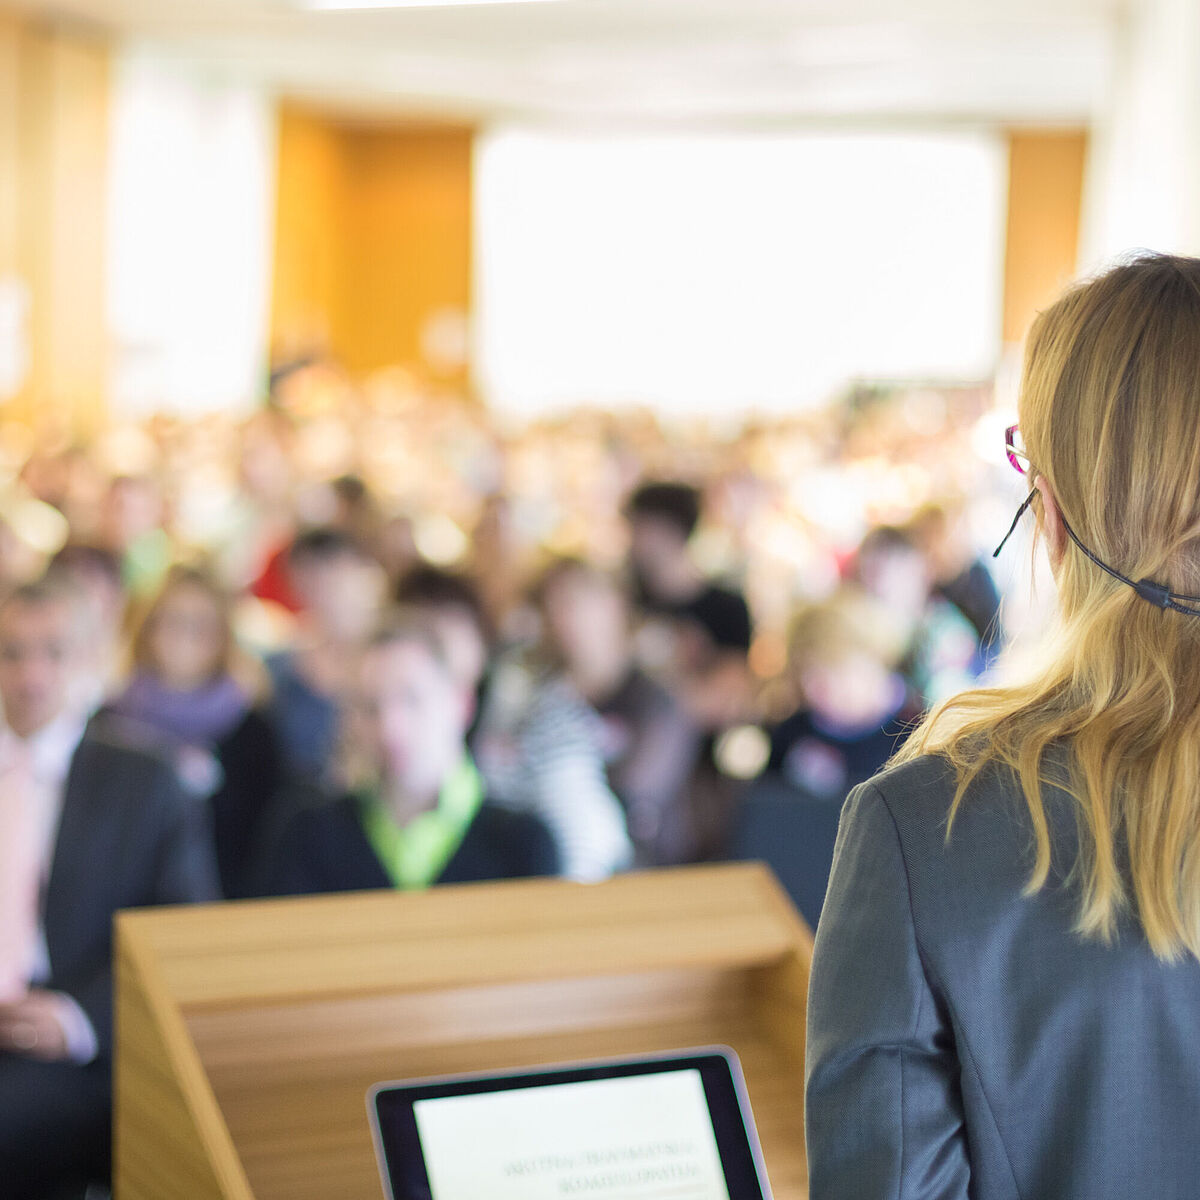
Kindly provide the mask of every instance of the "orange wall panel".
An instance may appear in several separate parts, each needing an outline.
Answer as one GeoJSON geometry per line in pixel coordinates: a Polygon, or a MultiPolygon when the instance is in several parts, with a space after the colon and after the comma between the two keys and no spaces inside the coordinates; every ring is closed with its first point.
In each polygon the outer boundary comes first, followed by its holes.
{"type": "Polygon", "coordinates": [[[332,126],[318,116],[286,104],[279,112],[272,312],[272,329],[277,351],[286,353],[290,343],[300,346],[327,345],[337,301],[337,274],[342,256],[343,204],[343,149],[340,136],[332,126]]]}
{"type": "Polygon", "coordinates": [[[18,200],[19,126],[18,113],[21,28],[11,14],[0,13],[0,279],[15,271],[19,243],[18,224],[18,200]]]}
{"type": "Polygon", "coordinates": [[[1020,343],[1036,313],[1051,303],[1076,272],[1087,139],[1085,130],[1051,132],[1014,131],[1009,134],[1009,185],[1004,284],[1003,340],[1007,344],[1020,343]]]}
{"type": "Polygon", "coordinates": [[[48,321],[38,358],[43,394],[67,415],[74,428],[88,428],[100,420],[107,388],[108,344],[105,315],[106,218],[110,74],[107,48],[97,44],[57,38],[43,48],[48,64],[52,111],[50,137],[42,167],[45,172],[48,255],[47,273],[35,294],[48,302],[40,306],[48,321]]]}
{"type": "Polygon", "coordinates": [[[399,362],[419,362],[421,330],[429,317],[440,309],[455,308],[465,312],[469,304],[471,220],[470,197],[471,134],[465,131],[395,132],[368,130],[352,132],[348,139],[351,186],[348,199],[348,234],[338,341],[347,347],[347,362],[353,369],[368,370],[399,362]]]}
{"type": "Polygon", "coordinates": [[[109,51],[102,41],[0,16],[0,276],[15,276],[29,292],[28,375],[20,394],[7,405],[8,414],[37,424],[86,432],[102,421],[107,377],[107,345],[105,315],[105,241],[108,147],[109,51]]]}
{"type": "Polygon", "coordinates": [[[349,369],[364,372],[396,364],[418,364],[421,359],[421,333],[430,316],[448,307],[466,313],[470,302],[472,133],[465,129],[421,129],[345,123],[285,105],[280,120],[273,323],[273,337],[278,353],[314,344],[327,346],[349,369]]]}

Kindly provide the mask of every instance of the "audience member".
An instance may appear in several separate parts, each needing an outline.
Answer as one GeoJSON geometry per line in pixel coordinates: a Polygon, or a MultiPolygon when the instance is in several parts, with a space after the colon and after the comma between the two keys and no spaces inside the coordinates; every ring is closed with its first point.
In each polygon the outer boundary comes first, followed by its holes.
{"type": "Polygon", "coordinates": [[[935,595],[951,603],[970,621],[976,632],[985,666],[990,664],[1003,646],[1000,596],[987,563],[973,548],[967,535],[965,516],[961,504],[927,504],[915,514],[908,527],[931,567],[935,595]]]}
{"type": "Polygon", "coordinates": [[[899,624],[905,647],[899,668],[926,708],[971,684],[983,669],[978,637],[967,618],[952,604],[934,594],[933,569],[911,534],[897,527],[883,526],[871,530],[861,543],[852,568],[853,580],[886,609],[890,620],[899,624]]]}
{"type": "Polygon", "coordinates": [[[133,674],[124,690],[105,710],[108,716],[159,734],[187,792],[209,798],[222,885],[226,897],[244,896],[253,853],[260,843],[264,816],[281,783],[281,762],[275,733],[258,706],[265,681],[237,649],[231,624],[232,598],[208,571],[182,566],[173,569],[137,631],[133,644],[133,674]]]}
{"type": "Polygon", "coordinates": [[[55,579],[21,586],[0,604],[0,691],[7,725],[0,736],[0,971],[3,975],[0,1009],[0,1178],[5,1196],[33,1200],[106,1176],[110,1146],[112,1037],[112,917],[118,908],[216,898],[218,886],[205,810],[184,796],[168,763],[88,730],[78,677],[90,664],[81,652],[88,621],[75,594],[55,579]]]}
{"type": "Polygon", "coordinates": [[[281,606],[290,613],[299,609],[290,592],[286,578],[286,552],[294,536],[296,519],[292,483],[292,471],[285,423],[279,415],[262,410],[249,419],[243,426],[230,454],[231,462],[219,464],[236,480],[234,493],[229,500],[227,531],[211,548],[221,577],[247,589],[249,594],[281,606]]]}
{"type": "Polygon", "coordinates": [[[97,545],[69,542],[52,559],[47,569],[47,575],[74,589],[80,598],[86,628],[81,652],[88,660],[87,669],[79,672],[80,681],[91,693],[83,700],[89,710],[96,710],[117,687],[122,667],[123,643],[129,599],[123,579],[120,559],[113,553],[97,545]]]}
{"type": "Polygon", "coordinates": [[[142,596],[154,594],[171,564],[172,549],[171,540],[165,529],[165,503],[158,480],[151,475],[125,475],[112,480],[100,504],[97,532],[97,542],[119,557],[121,564],[123,581],[132,594],[142,596]]]}
{"type": "Polygon", "coordinates": [[[535,814],[549,828],[559,851],[563,874],[584,881],[596,881],[632,865],[633,851],[622,806],[609,787],[595,715],[571,683],[543,660],[536,647],[520,647],[500,656],[489,678],[472,744],[491,796],[514,811],[535,814]]]}
{"type": "Polygon", "coordinates": [[[420,614],[438,637],[453,672],[476,700],[468,739],[494,800],[519,812],[534,812],[550,830],[558,848],[564,873],[582,879],[601,878],[626,865],[631,851],[620,807],[605,782],[600,743],[586,706],[571,686],[565,686],[528,647],[515,647],[491,661],[492,628],[475,585],[465,576],[427,566],[415,569],[401,581],[395,596],[404,608],[420,614]]]}
{"type": "Polygon", "coordinates": [[[266,663],[272,679],[272,695],[268,711],[280,742],[286,771],[301,777],[321,776],[333,758],[337,731],[339,695],[346,685],[351,663],[378,616],[383,584],[381,569],[356,540],[346,533],[330,528],[317,528],[298,535],[287,559],[291,584],[301,604],[298,630],[292,647],[269,656],[266,663]]]}
{"type": "Polygon", "coordinates": [[[694,853],[696,837],[686,788],[702,746],[701,730],[669,692],[640,669],[634,659],[629,601],[614,577],[580,560],[563,559],[547,569],[538,589],[547,651],[574,689],[596,712],[598,737],[610,785],[623,805],[638,866],[659,866],[688,861],[694,853]]]}
{"type": "MultiPolygon", "coordinates": [[[[383,530],[383,519],[373,495],[364,480],[354,473],[312,482],[293,499],[295,514],[306,528],[333,531],[348,537],[373,559],[379,560],[378,550],[383,530]]],[[[285,537],[269,550],[256,577],[250,585],[250,591],[256,597],[279,605],[290,613],[300,613],[305,607],[304,598],[297,589],[292,554],[292,537],[285,537]]]]}
{"type": "Polygon", "coordinates": [[[494,638],[492,628],[475,584],[464,575],[427,565],[414,566],[401,577],[393,593],[395,602],[403,609],[421,614],[441,640],[446,658],[460,684],[476,695],[484,685],[494,638]]]}
{"type": "Polygon", "coordinates": [[[452,668],[438,634],[419,620],[401,617],[375,634],[355,663],[347,696],[347,732],[340,793],[333,797],[308,790],[285,801],[281,828],[268,849],[262,884],[265,894],[300,894],[389,887],[411,890],[436,884],[552,874],[559,864],[551,835],[533,815],[515,813],[492,802],[464,742],[475,698],[452,668]]]}
{"type": "Polygon", "coordinates": [[[404,513],[394,513],[384,519],[381,525],[375,551],[391,588],[395,588],[408,573],[420,565],[421,557],[416,544],[416,532],[412,518],[404,513]]]}
{"type": "Polygon", "coordinates": [[[858,783],[876,773],[892,755],[910,722],[920,715],[920,703],[896,669],[904,649],[903,630],[884,605],[854,587],[845,587],[827,599],[802,608],[793,621],[789,638],[788,679],[800,701],[798,709],[772,729],[769,769],[780,772],[790,783],[815,796],[843,797],[858,783]]]}
{"type": "Polygon", "coordinates": [[[482,600],[490,624],[504,635],[510,633],[510,623],[519,616],[529,574],[526,554],[516,530],[512,503],[504,496],[493,492],[485,500],[471,537],[470,567],[473,577],[478,580],[482,600]]]}
{"type": "Polygon", "coordinates": [[[97,519],[108,482],[98,463],[94,448],[83,443],[55,449],[36,446],[19,473],[18,481],[34,497],[58,510],[67,521],[73,538],[87,541],[95,535],[97,519]]]}
{"type": "Polygon", "coordinates": [[[378,534],[381,518],[374,497],[364,480],[357,474],[343,474],[331,480],[328,486],[333,502],[333,511],[330,516],[329,524],[348,533],[363,545],[372,545],[378,534]]]}
{"type": "Polygon", "coordinates": [[[841,808],[850,790],[879,771],[903,741],[909,722],[919,717],[920,705],[895,668],[904,644],[901,629],[883,606],[856,589],[846,588],[825,601],[812,604],[798,614],[789,639],[789,676],[800,706],[771,731],[769,762],[764,775],[748,790],[735,818],[729,849],[731,859],[764,859],[773,869],[815,930],[828,881],[841,808]]]}
{"type": "Polygon", "coordinates": [[[630,528],[630,561],[639,602],[647,613],[664,621],[661,664],[673,690],[704,729],[716,730],[743,718],[749,705],[750,677],[747,662],[752,632],[748,606],[741,594],[708,579],[693,559],[689,546],[700,519],[700,493],[688,485],[669,483],[647,483],[635,492],[626,509],[630,528]]]}

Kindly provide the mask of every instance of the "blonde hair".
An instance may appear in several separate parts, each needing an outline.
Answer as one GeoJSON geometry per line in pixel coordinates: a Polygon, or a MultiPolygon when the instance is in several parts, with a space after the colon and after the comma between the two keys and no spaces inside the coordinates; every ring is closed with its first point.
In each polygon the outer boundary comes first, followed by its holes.
{"type": "Polygon", "coordinates": [[[804,605],[793,616],[788,633],[788,660],[793,669],[812,663],[835,665],[852,653],[859,652],[869,656],[888,669],[894,669],[903,656],[905,645],[903,624],[894,620],[888,608],[855,584],[841,586],[831,597],[804,605]]]}
{"type": "MultiPolygon", "coordinates": [[[[1155,955],[1167,961],[1200,954],[1200,617],[1160,609],[1096,566],[1070,542],[1057,572],[1060,616],[1038,675],[1019,685],[969,691],[941,703],[896,757],[901,762],[929,752],[948,758],[958,776],[951,824],[973,779],[990,763],[1004,764],[1017,773],[1030,814],[1037,847],[1027,894],[1044,887],[1051,867],[1051,841],[1042,785],[1059,784],[1074,799],[1080,836],[1072,876],[1080,891],[1076,932],[1111,943],[1123,912],[1134,912],[1155,955]]],[[[1191,596],[1200,591],[1200,260],[1147,254],[1073,289],[1037,318],[1029,335],[1020,398],[1021,429],[1032,470],[1050,481],[1065,520],[1088,550],[1132,580],[1149,579],[1191,596]]]]}

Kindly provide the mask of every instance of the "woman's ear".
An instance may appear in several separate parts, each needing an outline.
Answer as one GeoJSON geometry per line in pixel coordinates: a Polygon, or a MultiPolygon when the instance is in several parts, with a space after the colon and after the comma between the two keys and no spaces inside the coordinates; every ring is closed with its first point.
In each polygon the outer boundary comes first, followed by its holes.
{"type": "Polygon", "coordinates": [[[1065,554],[1067,536],[1054,490],[1050,482],[1044,475],[1038,474],[1035,478],[1034,487],[1041,495],[1041,519],[1042,529],[1047,541],[1048,552],[1052,569],[1057,572],[1065,554]]]}

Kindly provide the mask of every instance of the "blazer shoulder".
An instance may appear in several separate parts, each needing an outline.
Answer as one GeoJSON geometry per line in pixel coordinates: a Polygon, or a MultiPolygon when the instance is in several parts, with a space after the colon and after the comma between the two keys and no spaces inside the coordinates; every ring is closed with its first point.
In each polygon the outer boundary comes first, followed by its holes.
{"type": "Polygon", "coordinates": [[[931,789],[939,791],[949,790],[952,796],[955,783],[955,772],[953,766],[944,756],[937,754],[925,754],[901,763],[887,766],[867,781],[869,785],[888,798],[900,798],[911,794],[918,795],[928,794],[931,789]]]}
{"type": "MultiPolygon", "coordinates": [[[[874,798],[887,810],[903,843],[915,838],[944,841],[958,784],[957,768],[943,755],[929,753],[889,767],[855,789],[847,803],[847,810],[864,807],[874,798]]],[[[1014,804],[1021,796],[1010,771],[999,764],[985,763],[969,786],[958,822],[969,813],[967,824],[974,826],[981,820],[990,828],[1002,814],[1007,825],[1014,816],[1014,804]]]]}
{"type": "MultiPolygon", "coordinates": [[[[947,817],[958,788],[958,774],[953,764],[942,754],[926,754],[890,767],[876,775],[862,787],[874,790],[885,802],[898,822],[930,817],[942,822],[947,817]]],[[[986,761],[971,780],[964,798],[964,812],[971,810],[989,811],[1008,810],[1022,795],[1019,782],[1011,768],[1000,762],[986,761]]]]}
{"type": "MultiPolygon", "coordinates": [[[[990,912],[1020,896],[1032,868],[1032,829],[1028,805],[1013,769],[999,762],[986,762],[971,781],[951,822],[950,816],[959,781],[953,764],[940,755],[918,757],[881,773],[852,794],[843,817],[843,825],[873,830],[876,836],[895,836],[899,845],[914,897],[955,895],[961,905],[990,912]]],[[[1067,839],[1075,826],[1068,809],[1048,795],[1046,810],[1057,845],[1069,860],[1073,856],[1067,839]]]]}

